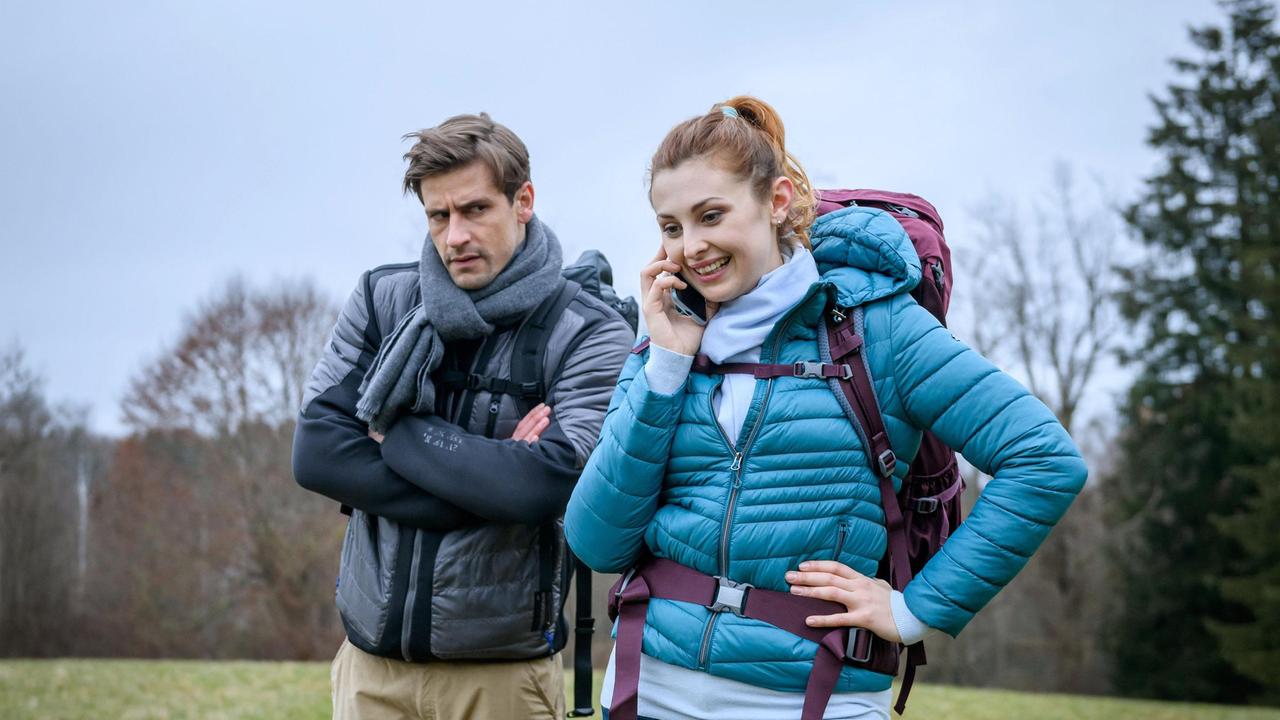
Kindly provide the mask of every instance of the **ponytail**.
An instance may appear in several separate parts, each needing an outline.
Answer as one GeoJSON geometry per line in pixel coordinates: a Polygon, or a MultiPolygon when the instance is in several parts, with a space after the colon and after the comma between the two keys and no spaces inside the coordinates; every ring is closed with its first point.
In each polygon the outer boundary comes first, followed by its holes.
{"type": "Polygon", "coordinates": [[[809,247],[809,231],[815,217],[816,197],[806,173],[798,161],[785,148],[785,130],[779,114],[767,102],[751,96],[738,96],[713,106],[706,114],[689,119],[672,129],[656,151],[651,164],[651,175],[660,170],[673,168],[684,161],[699,156],[713,155],[731,170],[750,182],[759,199],[767,200],[774,181],[779,176],[788,177],[795,189],[791,206],[779,232],[780,241],[789,241],[809,247]]]}

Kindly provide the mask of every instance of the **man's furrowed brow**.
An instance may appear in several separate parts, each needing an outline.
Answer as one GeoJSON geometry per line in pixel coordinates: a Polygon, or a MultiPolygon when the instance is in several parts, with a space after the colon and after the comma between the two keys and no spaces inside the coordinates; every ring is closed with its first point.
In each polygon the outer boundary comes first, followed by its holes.
{"type": "MultiPolygon", "coordinates": [[[[491,200],[487,197],[481,196],[470,199],[459,201],[452,204],[452,207],[464,212],[478,206],[490,204],[491,200]]],[[[427,206],[426,210],[427,214],[442,213],[448,213],[450,210],[450,206],[427,206]]]]}

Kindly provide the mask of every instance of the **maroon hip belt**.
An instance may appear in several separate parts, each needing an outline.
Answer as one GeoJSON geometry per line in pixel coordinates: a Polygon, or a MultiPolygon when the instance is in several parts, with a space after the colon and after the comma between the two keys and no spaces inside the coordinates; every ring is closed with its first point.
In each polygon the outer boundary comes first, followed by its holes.
{"type": "MultiPolygon", "coordinates": [[[[648,558],[624,575],[612,588],[609,607],[610,618],[618,621],[616,641],[614,691],[609,710],[610,720],[635,720],[643,633],[649,599],[654,598],[702,605],[713,612],[731,612],[738,616],[764,622],[816,643],[818,647],[806,688],[801,720],[821,720],[843,667],[847,665],[891,676],[896,675],[899,664],[899,645],[883,640],[865,628],[814,628],[805,624],[806,617],[847,612],[846,608],[838,603],[760,588],[703,573],[667,559],[648,558]]],[[[900,702],[905,701],[909,678],[905,678],[900,702]]]]}

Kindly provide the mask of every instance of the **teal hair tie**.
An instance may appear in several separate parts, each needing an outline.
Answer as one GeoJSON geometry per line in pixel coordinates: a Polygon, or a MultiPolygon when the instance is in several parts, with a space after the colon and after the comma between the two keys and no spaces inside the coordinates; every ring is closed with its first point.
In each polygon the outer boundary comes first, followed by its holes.
{"type": "Polygon", "coordinates": [[[720,109],[724,116],[731,118],[736,118],[740,117],[738,112],[735,107],[729,106],[721,106],[720,109]]]}

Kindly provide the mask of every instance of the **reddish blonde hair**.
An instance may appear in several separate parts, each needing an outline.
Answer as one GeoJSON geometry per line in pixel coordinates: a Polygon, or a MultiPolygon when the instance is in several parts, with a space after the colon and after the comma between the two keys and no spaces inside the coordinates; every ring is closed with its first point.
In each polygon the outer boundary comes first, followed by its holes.
{"type": "Polygon", "coordinates": [[[778,176],[786,176],[796,188],[791,208],[779,232],[780,239],[789,237],[809,248],[808,233],[815,216],[816,198],[807,175],[799,163],[785,148],[784,126],[777,112],[768,103],[751,96],[738,96],[715,105],[705,114],[691,118],[673,127],[662,141],[651,161],[650,178],[659,171],[674,168],[686,160],[699,157],[709,157],[750,183],[758,199],[768,201],[773,182],[778,176]],[[723,108],[731,108],[733,112],[728,114],[723,108]]]}

